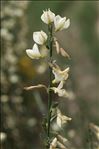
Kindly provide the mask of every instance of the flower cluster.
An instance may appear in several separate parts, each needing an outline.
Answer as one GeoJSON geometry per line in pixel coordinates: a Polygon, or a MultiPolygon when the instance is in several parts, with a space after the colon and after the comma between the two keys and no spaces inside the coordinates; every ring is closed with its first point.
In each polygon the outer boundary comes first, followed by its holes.
{"type": "MultiPolygon", "coordinates": [[[[56,149],[58,146],[62,148],[64,148],[64,142],[58,141],[58,137],[56,137],[52,140],[53,137],[50,137],[52,127],[50,127],[51,122],[55,119],[55,121],[60,130],[64,125],[65,124],[72,119],[71,118],[64,115],[63,115],[58,107],[59,103],[57,105],[51,98],[51,96],[52,92],[57,93],[59,97],[63,97],[66,98],[69,96],[67,91],[64,89],[63,88],[65,81],[68,79],[69,73],[70,68],[68,66],[65,70],[61,70],[61,68],[57,65],[55,60],[52,60],[53,56],[53,45],[55,45],[55,47],[57,54],[60,54],[65,57],[70,58],[70,57],[66,51],[61,47],[60,46],[56,38],[55,36],[54,38],[54,34],[53,30],[56,32],[68,28],[70,24],[70,19],[67,19],[66,21],[66,17],[62,17],[58,15],[56,15],[48,9],[49,10],[43,11],[43,14],[41,15],[41,19],[44,23],[48,25],[48,29],[49,33],[48,35],[43,31],[38,31],[33,33],[33,39],[35,43],[34,44],[32,49],[27,49],[26,52],[28,56],[32,59],[37,59],[49,56],[50,58],[50,60],[48,62],[50,72],[49,77],[50,82],[49,83],[48,87],[47,87],[44,85],[40,84],[35,86],[26,87],[23,89],[30,90],[31,90],[35,88],[45,88],[49,96],[48,101],[49,99],[48,106],[48,116],[46,121],[44,124],[44,128],[46,132],[47,136],[47,144],[48,148],[52,149],[56,149]],[[58,84],[58,87],[54,86],[54,84],[58,84]],[[54,81],[52,78],[52,73],[54,77],[54,81]],[[53,107],[54,104],[54,109],[53,107]]],[[[66,141],[66,139],[61,137],[62,139],[66,141]]]]}
{"type": "Polygon", "coordinates": [[[41,30],[41,31],[34,32],[33,35],[33,40],[37,43],[34,44],[32,49],[27,49],[26,52],[29,57],[33,59],[38,59],[42,57],[46,56],[47,50],[46,46],[43,45],[46,43],[47,39],[47,34],[41,30]],[[38,44],[39,46],[40,44],[40,51],[39,50],[38,44]],[[41,51],[41,54],[40,52],[41,51]]]}
{"type": "MultiPolygon", "coordinates": [[[[47,51],[46,44],[48,36],[47,35],[44,31],[41,30],[41,31],[34,32],[33,35],[33,39],[35,43],[36,44],[34,44],[32,49],[27,49],[26,52],[29,57],[33,59],[37,59],[47,56],[47,51]]],[[[67,29],[69,27],[70,23],[70,19],[67,19],[66,21],[66,17],[62,18],[62,17],[58,15],[54,16],[56,15],[48,9],[49,10],[43,11],[43,14],[41,16],[41,20],[45,23],[49,25],[50,24],[54,22],[55,31],[60,31],[64,29],[67,29]]]]}
{"type": "Polygon", "coordinates": [[[64,84],[64,80],[65,82],[67,80],[69,75],[68,74],[68,73],[70,69],[68,66],[65,70],[62,71],[59,66],[55,63],[54,64],[50,64],[50,67],[52,67],[52,71],[55,77],[56,78],[52,81],[53,85],[55,83],[59,83],[58,87],[54,87],[50,88],[55,92],[53,93],[57,93],[59,95],[57,96],[64,97],[68,97],[68,94],[66,90],[64,89],[62,89],[64,84]]]}
{"type": "Polygon", "coordinates": [[[70,23],[70,19],[67,19],[66,21],[66,17],[62,18],[61,16],[57,15],[56,14],[56,17],[54,13],[50,11],[50,10],[49,8],[47,12],[47,10],[43,12],[43,13],[41,17],[42,21],[47,24],[49,24],[53,22],[54,22],[55,30],[56,31],[60,31],[69,27],[70,23]]]}

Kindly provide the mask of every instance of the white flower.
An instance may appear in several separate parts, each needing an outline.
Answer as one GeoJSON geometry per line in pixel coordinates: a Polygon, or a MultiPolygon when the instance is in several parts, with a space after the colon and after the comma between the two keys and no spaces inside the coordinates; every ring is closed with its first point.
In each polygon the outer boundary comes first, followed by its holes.
{"type": "Polygon", "coordinates": [[[56,93],[58,93],[58,96],[63,97],[68,97],[68,94],[65,89],[60,89],[53,87],[52,90],[56,93]]]}
{"type": "Polygon", "coordinates": [[[64,17],[62,18],[61,16],[57,15],[54,19],[55,31],[60,31],[64,29],[67,29],[69,27],[70,23],[70,19],[67,19],[66,21],[66,17],[64,17]]]}
{"type": "Polygon", "coordinates": [[[59,87],[54,87],[50,88],[55,92],[53,93],[57,93],[59,95],[57,96],[64,97],[68,97],[68,94],[66,90],[61,88],[63,87],[63,81],[61,81],[59,85],[57,86],[59,87]]]}
{"type": "Polygon", "coordinates": [[[51,143],[50,145],[50,149],[56,149],[57,143],[57,138],[55,137],[51,143]]]}
{"type": "Polygon", "coordinates": [[[68,73],[70,68],[69,67],[67,68],[63,71],[60,70],[60,69],[53,67],[53,71],[52,71],[55,77],[55,80],[54,78],[53,83],[56,83],[67,80],[68,76],[68,73]]]}
{"type": "Polygon", "coordinates": [[[31,49],[27,49],[26,52],[28,56],[32,59],[38,59],[42,56],[41,55],[38,48],[37,44],[34,44],[33,48],[31,49]]]}
{"type": "Polygon", "coordinates": [[[37,44],[42,45],[46,42],[47,38],[47,34],[41,30],[42,31],[34,32],[33,35],[33,39],[37,44]]]}
{"type": "Polygon", "coordinates": [[[56,120],[57,124],[60,128],[64,125],[62,124],[68,123],[66,122],[71,120],[71,118],[64,115],[63,115],[59,109],[57,109],[57,119],[56,120]]]}
{"type": "Polygon", "coordinates": [[[41,19],[44,23],[49,24],[54,21],[55,14],[54,13],[50,11],[50,9],[49,9],[45,11],[43,11],[42,17],[41,15],[41,19]]]}

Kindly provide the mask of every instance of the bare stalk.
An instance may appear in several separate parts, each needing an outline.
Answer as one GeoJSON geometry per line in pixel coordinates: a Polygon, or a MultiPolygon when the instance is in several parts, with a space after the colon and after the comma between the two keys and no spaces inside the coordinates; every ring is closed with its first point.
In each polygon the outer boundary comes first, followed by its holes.
{"type": "MultiPolygon", "coordinates": [[[[48,121],[47,134],[49,140],[50,136],[50,126],[51,112],[52,98],[52,91],[50,89],[52,86],[52,69],[53,68],[49,67],[49,84],[48,97],[48,121]]],[[[50,49],[49,56],[50,62],[52,62],[52,55],[53,41],[52,28],[52,24],[50,24],[49,26],[48,24],[49,38],[49,51],[50,49]]]]}

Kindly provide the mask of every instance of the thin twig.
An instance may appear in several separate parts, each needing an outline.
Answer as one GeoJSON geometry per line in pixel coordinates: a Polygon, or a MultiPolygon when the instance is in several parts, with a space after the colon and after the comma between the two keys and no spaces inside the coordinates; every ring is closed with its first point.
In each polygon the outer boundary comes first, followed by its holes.
{"type": "Polygon", "coordinates": [[[47,90],[47,87],[46,86],[42,84],[39,84],[35,86],[24,87],[24,89],[28,91],[28,90],[32,90],[38,88],[43,88],[47,90]]]}

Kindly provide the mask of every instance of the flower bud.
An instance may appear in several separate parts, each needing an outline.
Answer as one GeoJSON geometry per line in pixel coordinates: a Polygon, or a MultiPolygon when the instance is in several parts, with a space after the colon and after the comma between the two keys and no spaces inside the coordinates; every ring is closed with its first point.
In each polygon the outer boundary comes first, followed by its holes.
{"type": "Polygon", "coordinates": [[[42,31],[34,32],[33,35],[33,39],[37,44],[42,45],[46,42],[47,38],[47,34],[41,30],[42,31]]]}
{"type": "Polygon", "coordinates": [[[55,14],[54,13],[50,11],[50,9],[49,9],[45,11],[43,11],[42,17],[41,15],[41,19],[44,23],[49,24],[54,21],[55,14]]]}
{"type": "Polygon", "coordinates": [[[57,15],[54,19],[55,31],[60,31],[64,29],[67,29],[69,27],[70,23],[70,19],[67,19],[66,21],[66,17],[62,18],[61,16],[57,15]]]}
{"type": "Polygon", "coordinates": [[[26,52],[28,56],[32,59],[38,59],[42,56],[41,55],[38,48],[37,44],[34,44],[33,48],[31,49],[27,49],[26,52]]]}

